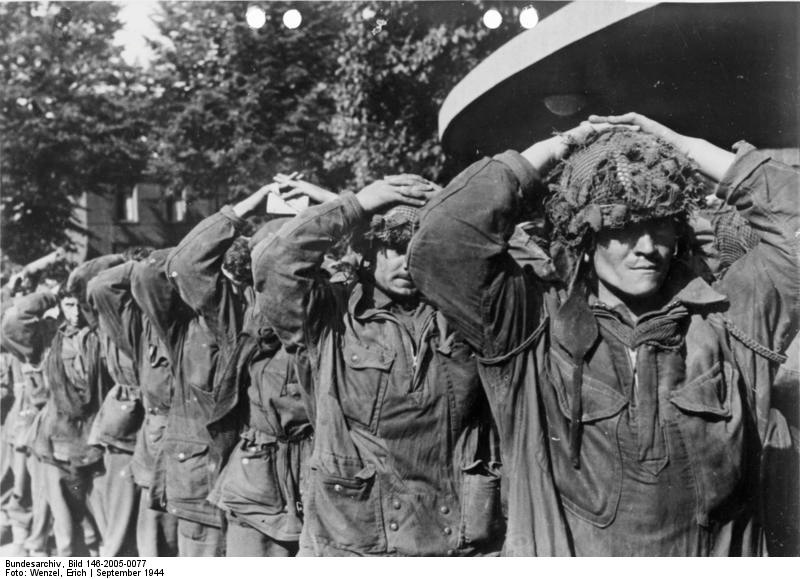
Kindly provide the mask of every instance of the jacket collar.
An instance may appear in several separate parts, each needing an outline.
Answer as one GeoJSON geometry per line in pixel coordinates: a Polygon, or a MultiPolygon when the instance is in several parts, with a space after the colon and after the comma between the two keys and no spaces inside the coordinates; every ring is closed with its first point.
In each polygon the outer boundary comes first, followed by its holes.
{"type": "MultiPolygon", "coordinates": [[[[568,351],[574,360],[582,360],[595,343],[599,335],[598,325],[590,306],[591,297],[585,283],[579,282],[572,286],[551,321],[551,335],[554,342],[559,344],[568,351]]],[[[677,304],[683,304],[690,309],[722,304],[727,301],[727,297],[716,291],[704,280],[682,264],[675,264],[662,290],[673,299],[667,300],[664,310],[669,310],[677,304]]]]}
{"type": "Polygon", "coordinates": [[[348,302],[348,310],[351,315],[357,319],[362,320],[370,317],[379,312],[389,310],[394,301],[374,284],[364,284],[359,282],[355,284],[350,294],[348,302]]]}

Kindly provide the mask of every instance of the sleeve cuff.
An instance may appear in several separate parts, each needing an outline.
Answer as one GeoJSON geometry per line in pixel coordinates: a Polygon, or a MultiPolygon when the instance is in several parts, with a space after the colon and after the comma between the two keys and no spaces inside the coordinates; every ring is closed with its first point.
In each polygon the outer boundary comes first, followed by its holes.
{"type": "Polygon", "coordinates": [[[355,194],[350,192],[339,195],[343,208],[344,214],[347,220],[353,222],[357,222],[362,221],[366,218],[366,214],[363,208],[357,199],[355,194]]]}
{"type": "Polygon", "coordinates": [[[733,146],[736,156],[734,161],[720,182],[715,193],[717,197],[723,200],[727,200],[731,193],[735,191],[756,169],[770,160],[769,156],[763,152],[759,151],[752,145],[744,141],[739,141],[733,146]]]}
{"type": "Polygon", "coordinates": [[[245,220],[235,214],[231,205],[225,205],[220,209],[219,213],[229,221],[232,223],[237,232],[244,228],[246,224],[245,220]]]}
{"type": "Polygon", "coordinates": [[[517,152],[512,150],[508,150],[493,157],[496,160],[508,166],[517,178],[523,192],[529,191],[536,183],[541,181],[541,177],[538,171],[521,155],[517,152]]]}

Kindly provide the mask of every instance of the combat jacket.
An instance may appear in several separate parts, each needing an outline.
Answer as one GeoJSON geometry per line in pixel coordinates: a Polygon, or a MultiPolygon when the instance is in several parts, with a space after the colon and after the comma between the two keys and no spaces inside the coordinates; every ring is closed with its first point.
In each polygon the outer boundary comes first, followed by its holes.
{"type": "Polygon", "coordinates": [[[134,441],[130,439],[111,441],[114,446],[135,454],[130,465],[136,484],[149,488],[152,484],[155,467],[155,458],[166,424],[166,416],[169,409],[172,386],[172,377],[164,348],[154,331],[150,322],[134,299],[131,288],[131,279],[135,262],[128,262],[106,270],[93,279],[88,286],[88,294],[90,302],[98,314],[99,326],[109,341],[107,348],[110,371],[118,384],[125,385],[140,392],[144,419],[134,441]]]}
{"type": "Polygon", "coordinates": [[[732,266],[723,280],[712,288],[677,261],[663,289],[669,300],[662,309],[648,314],[634,324],[590,295],[570,294],[525,274],[508,255],[506,243],[518,218],[523,195],[533,195],[539,176],[525,159],[513,151],[477,162],[464,171],[423,211],[419,229],[409,250],[409,269],[417,286],[440,308],[481,355],[480,373],[503,441],[503,461],[509,480],[509,530],[505,550],[509,555],[719,555],[755,553],[758,536],[753,524],[759,501],[759,447],[786,424],[770,409],[770,387],[777,365],[797,328],[798,273],[798,173],[745,145],[719,186],[716,195],[737,209],[762,238],[760,243],[732,266]],[[635,333],[645,324],[662,332],[631,349],[622,336],[635,333]],[[579,456],[570,456],[571,419],[578,405],[579,456]],[[579,401],[572,385],[580,375],[579,401]]]}
{"type": "Polygon", "coordinates": [[[435,309],[423,302],[407,312],[372,285],[357,284],[348,288],[330,284],[321,267],[326,249],[366,220],[354,195],[344,195],[338,199],[306,211],[253,250],[254,279],[268,319],[288,351],[297,356],[298,370],[314,426],[315,442],[304,497],[305,522],[299,548],[304,555],[426,555],[485,554],[495,552],[503,537],[496,462],[489,447],[491,424],[480,387],[475,360],[464,343],[435,309]]]}
{"type": "MultiPolygon", "coordinates": [[[[160,283],[159,274],[151,268],[135,268],[133,276],[142,275],[138,282],[134,278],[134,295],[165,346],[174,377],[174,392],[160,453],[158,473],[164,476],[163,485],[156,481],[153,486],[163,486],[168,510],[179,517],[212,526],[221,526],[221,512],[206,500],[222,466],[222,457],[211,451],[212,440],[207,426],[215,405],[215,385],[228,357],[232,355],[246,304],[235,296],[230,283],[221,272],[223,257],[244,222],[233,213],[230,207],[225,207],[196,226],[166,258],[164,273],[185,307],[175,305],[172,296],[163,301],[164,289],[160,283]]],[[[154,259],[164,259],[158,254],[154,259]]]]}
{"type": "Polygon", "coordinates": [[[217,413],[240,413],[242,426],[238,441],[209,499],[234,518],[279,541],[298,541],[303,523],[301,490],[312,446],[312,430],[301,394],[292,356],[285,351],[263,317],[252,311],[241,336],[239,370],[233,374],[231,388],[244,393],[243,400],[218,404],[217,413]]]}
{"type": "Polygon", "coordinates": [[[3,314],[0,336],[7,364],[7,372],[6,376],[13,394],[13,404],[9,411],[8,421],[4,426],[4,439],[20,450],[32,448],[33,443],[41,429],[43,415],[42,411],[48,397],[47,389],[42,371],[44,355],[58,323],[53,318],[45,318],[44,313],[56,305],[55,297],[48,293],[40,292],[19,298],[6,308],[3,314]]]}
{"type": "Polygon", "coordinates": [[[52,451],[52,458],[59,463],[66,463],[75,468],[93,465],[102,458],[102,449],[89,443],[89,435],[104,395],[110,385],[110,379],[105,369],[99,339],[95,330],[86,326],[79,328],[62,323],[44,360],[44,375],[49,395],[44,411],[43,423],[52,451]]]}

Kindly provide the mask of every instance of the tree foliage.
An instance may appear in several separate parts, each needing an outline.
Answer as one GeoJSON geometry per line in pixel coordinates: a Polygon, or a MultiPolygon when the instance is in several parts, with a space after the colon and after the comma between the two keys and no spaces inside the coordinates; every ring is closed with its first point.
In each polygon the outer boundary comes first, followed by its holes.
{"type": "Polygon", "coordinates": [[[276,171],[301,170],[311,178],[317,178],[322,168],[323,155],[333,144],[322,123],[331,113],[334,107],[327,85],[334,72],[330,48],[341,29],[339,8],[331,3],[302,3],[303,25],[294,31],[284,28],[281,16],[292,4],[276,2],[262,4],[267,16],[266,26],[256,30],[247,27],[245,16],[248,2],[219,2],[185,3],[163,3],[164,14],[159,20],[160,33],[170,42],[153,44],[157,56],[152,73],[155,83],[154,109],[162,120],[157,125],[158,151],[150,166],[154,177],[172,187],[190,187],[196,194],[235,197],[270,180],[276,171]]]}
{"type": "Polygon", "coordinates": [[[418,173],[434,180],[448,179],[453,170],[447,167],[437,134],[438,110],[450,90],[481,60],[520,31],[518,26],[505,26],[491,31],[480,23],[488,7],[496,8],[505,14],[504,22],[513,22],[523,3],[451,2],[348,2],[343,10],[347,28],[339,37],[335,49],[338,65],[332,92],[336,105],[336,113],[327,125],[335,143],[326,154],[326,169],[344,178],[351,186],[358,187],[385,174],[404,172],[418,173]]]}
{"type": "Polygon", "coordinates": [[[77,228],[72,219],[73,202],[85,191],[110,192],[120,187],[134,185],[146,164],[147,146],[142,139],[149,129],[136,96],[144,88],[119,56],[120,49],[112,45],[113,36],[120,26],[116,19],[118,8],[110,2],[6,3],[0,5],[0,175],[2,213],[2,250],[14,261],[24,263],[58,246],[68,244],[67,230],[77,228]]]}
{"type": "Polygon", "coordinates": [[[74,199],[84,192],[112,192],[145,180],[159,183],[176,192],[187,187],[198,195],[231,200],[269,180],[276,172],[297,170],[331,189],[356,188],[387,173],[413,172],[441,182],[453,175],[437,139],[437,113],[447,93],[485,56],[521,31],[514,18],[526,2],[260,2],[267,15],[264,28],[249,29],[244,15],[250,2],[162,2],[157,24],[162,37],[151,42],[155,57],[150,68],[131,68],[122,61],[112,38],[120,26],[116,4],[103,2],[0,3],[0,95],[3,252],[22,263],[68,241],[74,199]],[[489,6],[504,12],[506,24],[495,31],[482,26],[481,17],[489,6]],[[298,8],[304,17],[300,27],[291,31],[282,24],[282,16],[288,8],[298,8]]]}

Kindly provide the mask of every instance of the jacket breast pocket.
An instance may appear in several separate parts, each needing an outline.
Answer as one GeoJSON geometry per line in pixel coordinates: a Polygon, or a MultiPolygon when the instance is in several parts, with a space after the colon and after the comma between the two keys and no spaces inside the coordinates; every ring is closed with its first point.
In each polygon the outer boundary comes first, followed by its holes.
{"type": "Polygon", "coordinates": [[[372,432],[376,432],[379,414],[377,410],[380,406],[385,395],[391,367],[394,360],[394,352],[383,349],[368,348],[358,343],[347,343],[343,349],[343,354],[346,374],[343,380],[339,380],[339,394],[341,407],[348,421],[357,423],[367,428],[372,432]]]}
{"type": "Polygon", "coordinates": [[[191,441],[167,440],[164,444],[163,452],[166,453],[165,459],[166,487],[167,499],[181,501],[205,500],[210,491],[210,473],[208,457],[208,445],[191,441]]]}
{"type": "Polygon", "coordinates": [[[690,457],[704,508],[701,514],[701,523],[716,508],[730,501],[741,487],[745,457],[749,454],[745,452],[744,413],[738,371],[729,362],[716,362],[706,371],[671,393],[670,401],[678,410],[677,423],[690,457]]]}
{"type": "Polygon", "coordinates": [[[729,418],[731,414],[731,404],[733,369],[731,365],[727,363],[713,365],[710,369],[687,384],[671,393],[670,401],[685,413],[697,416],[705,416],[707,420],[713,421],[729,418]],[[725,373],[720,367],[724,365],[725,373]],[[726,381],[724,374],[728,374],[726,381]]]}
{"type": "Polygon", "coordinates": [[[548,420],[548,426],[555,482],[566,509],[575,515],[599,527],[605,527],[614,520],[619,502],[622,488],[622,459],[617,434],[618,427],[622,411],[627,404],[627,399],[610,385],[584,371],[581,389],[581,417],[579,467],[573,465],[570,449],[570,425],[572,405],[571,381],[575,364],[557,354],[552,354],[549,372],[552,389],[545,396],[548,420]]]}
{"type": "Polygon", "coordinates": [[[343,549],[365,553],[381,550],[385,544],[379,525],[381,521],[378,512],[380,503],[375,482],[375,471],[370,467],[364,468],[352,478],[333,475],[312,466],[310,480],[311,501],[307,508],[308,514],[306,522],[313,537],[317,541],[343,549]]]}

